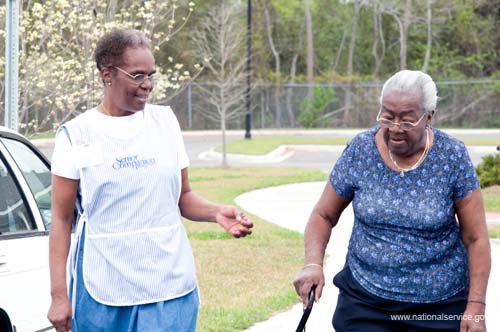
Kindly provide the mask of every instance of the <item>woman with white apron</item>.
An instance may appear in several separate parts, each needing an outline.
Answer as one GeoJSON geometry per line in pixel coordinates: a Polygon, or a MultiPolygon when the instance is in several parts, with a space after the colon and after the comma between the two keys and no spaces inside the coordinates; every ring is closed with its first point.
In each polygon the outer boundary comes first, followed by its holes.
{"type": "Polygon", "coordinates": [[[104,98],[100,104],[61,126],[58,131],[52,162],[53,207],[50,240],[50,262],[52,303],[47,316],[58,332],[72,331],[77,332],[195,331],[199,300],[193,255],[180,216],[193,220],[217,222],[235,237],[251,234],[252,222],[234,207],[218,205],[203,199],[190,190],[187,169],[189,163],[176,117],[169,107],[152,105],[146,103],[154,84],[155,64],[148,40],[140,32],[133,30],[114,30],[101,38],[96,47],[95,58],[104,86],[104,98]],[[78,203],[79,214],[73,243],[70,248],[70,239],[76,199],[78,203]],[[69,281],[65,268],[69,268],[69,281]]]}

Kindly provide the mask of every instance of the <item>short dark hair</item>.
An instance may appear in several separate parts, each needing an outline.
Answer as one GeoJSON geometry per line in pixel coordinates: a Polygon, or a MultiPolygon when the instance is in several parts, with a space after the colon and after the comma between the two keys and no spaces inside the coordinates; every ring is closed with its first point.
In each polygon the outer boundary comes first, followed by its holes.
{"type": "Polygon", "coordinates": [[[123,30],[115,29],[103,35],[97,43],[94,55],[94,59],[99,72],[102,68],[122,65],[123,55],[128,48],[138,48],[142,47],[151,49],[149,40],[147,39],[143,33],[137,30],[123,30]]]}

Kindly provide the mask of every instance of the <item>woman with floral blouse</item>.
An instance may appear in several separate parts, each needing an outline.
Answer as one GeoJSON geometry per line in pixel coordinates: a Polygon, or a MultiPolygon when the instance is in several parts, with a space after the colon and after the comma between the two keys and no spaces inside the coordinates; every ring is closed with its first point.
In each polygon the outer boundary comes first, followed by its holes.
{"type": "Polygon", "coordinates": [[[384,83],[380,98],[381,107],[377,117],[378,125],[356,136],[348,145],[332,170],[329,180],[309,219],[305,233],[305,264],[294,282],[297,292],[307,305],[307,296],[312,285],[317,285],[316,300],[320,298],[324,284],[323,259],[332,228],[336,225],[343,210],[352,202],[355,218],[345,266],[335,277],[333,282],[339,289],[338,300],[332,322],[336,332],[355,331],[399,332],[404,331],[486,331],[484,316],[486,291],[491,262],[490,249],[482,198],[476,173],[464,144],[430,125],[437,104],[437,88],[431,77],[419,71],[404,70],[397,73],[384,83]]]}

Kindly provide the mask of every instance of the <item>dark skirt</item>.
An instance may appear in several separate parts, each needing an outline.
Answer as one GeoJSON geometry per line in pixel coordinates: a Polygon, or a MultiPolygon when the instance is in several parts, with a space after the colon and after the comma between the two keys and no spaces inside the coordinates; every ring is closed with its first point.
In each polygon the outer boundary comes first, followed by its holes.
{"type": "Polygon", "coordinates": [[[395,301],[382,298],[367,292],[353,277],[351,271],[347,265],[333,279],[334,285],[340,289],[336,308],[333,316],[332,323],[336,332],[362,332],[366,331],[381,332],[411,332],[424,331],[429,332],[436,331],[445,332],[460,331],[461,316],[465,310],[467,303],[468,292],[463,290],[447,299],[433,303],[415,303],[395,301]]]}

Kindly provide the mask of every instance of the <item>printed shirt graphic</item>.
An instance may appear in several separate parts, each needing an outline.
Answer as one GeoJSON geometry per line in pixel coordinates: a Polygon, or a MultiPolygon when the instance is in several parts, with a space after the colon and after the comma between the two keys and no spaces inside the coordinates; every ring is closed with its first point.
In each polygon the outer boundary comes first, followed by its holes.
{"type": "Polygon", "coordinates": [[[375,143],[375,135],[379,127],[377,126],[357,136],[348,145],[330,174],[330,183],[338,194],[352,200],[355,219],[348,250],[347,261],[355,279],[372,294],[391,300],[422,303],[434,302],[445,299],[468,287],[468,266],[466,253],[455,216],[454,201],[466,196],[480,186],[473,166],[464,144],[434,128],[434,142],[427,157],[417,169],[405,173],[404,177],[384,164],[375,143]]]}
{"type": "Polygon", "coordinates": [[[172,111],[165,107],[148,105],[144,113],[144,127],[131,137],[123,138],[112,137],[88,124],[85,118],[77,118],[65,125],[73,146],[99,146],[93,150],[102,152],[102,162],[88,167],[81,166],[81,187],[85,197],[82,201],[84,209],[86,238],[84,248],[83,271],[85,286],[94,299],[106,305],[132,305],[161,301],[187,294],[196,287],[196,282],[193,255],[182,223],[178,204],[181,187],[181,172],[179,155],[186,152],[177,149],[184,144],[177,142],[182,139],[178,124],[172,111]]]}
{"type": "Polygon", "coordinates": [[[156,163],[156,159],[154,158],[145,159],[141,159],[140,160],[139,155],[133,155],[129,156],[121,157],[116,158],[112,165],[113,170],[118,170],[127,168],[131,167],[132,168],[137,169],[154,165],[156,163]]]}

